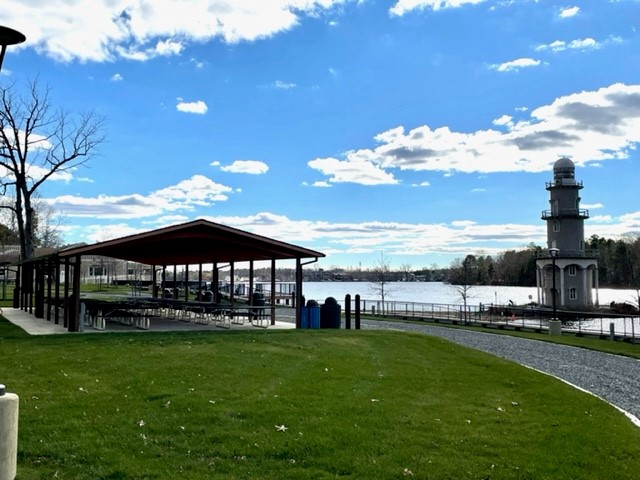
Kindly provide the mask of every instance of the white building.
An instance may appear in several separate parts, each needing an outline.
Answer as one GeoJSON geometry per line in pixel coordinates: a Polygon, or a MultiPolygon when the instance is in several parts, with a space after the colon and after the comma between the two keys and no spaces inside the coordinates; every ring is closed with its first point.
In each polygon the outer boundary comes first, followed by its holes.
{"type": "Polygon", "coordinates": [[[583,185],[575,179],[575,165],[569,158],[562,158],[555,162],[553,169],[554,180],[546,184],[546,189],[550,194],[550,209],[542,211],[542,219],[547,222],[547,235],[548,249],[545,254],[536,260],[537,272],[537,287],[539,303],[551,306],[555,304],[558,308],[576,309],[593,306],[592,290],[596,289],[595,305],[598,305],[597,258],[596,252],[585,251],[584,220],[590,217],[588,210],[580,208],[580,198],[579,193],[583,185]]]}

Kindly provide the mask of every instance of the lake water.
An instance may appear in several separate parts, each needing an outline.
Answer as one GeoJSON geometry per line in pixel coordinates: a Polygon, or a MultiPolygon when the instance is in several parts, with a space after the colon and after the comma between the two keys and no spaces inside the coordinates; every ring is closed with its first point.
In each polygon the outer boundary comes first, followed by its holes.
{"type": "MultiPolygon", "coordinates": [[[[438,282],[389,282],[385,287],[385,297],[386,301],[450,304],[463,304],[463,301],[455,286],[438,282]]],[[[343,302],[346,294],[350,294],[354,298],[358,293],[363,300],[380,300],[375,288],[375,284],[367,282],[303,282],[303,294],[307,300],[313,299],[322,304],[327,297],[334,297],[339,303],[343,302]]],[[[517,305],[527,304],[532,301],[537,302],[536,287],[475,286],[469,288],[467,304],[471,305],[486,304],[508,304],[510,300],[517,305]]],[[[636,290],[614,289],[599,289],[598,297],[600,305],[607,305],[614,301],[618,303],[626,302],[636,304],[636,290]]],[[[596,294],[594,289],[593,296],[595,301],[596,294]]]]}

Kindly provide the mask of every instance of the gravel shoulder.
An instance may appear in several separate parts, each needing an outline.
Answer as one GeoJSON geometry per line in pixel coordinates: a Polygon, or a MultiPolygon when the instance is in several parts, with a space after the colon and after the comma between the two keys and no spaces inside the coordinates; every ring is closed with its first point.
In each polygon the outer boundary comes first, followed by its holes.
{"type": "Polygon", "coordinates": [[[640,420],[640,360],[569,346],[505,335],[500,335],[439,326],[379,321],[374,322],[362,321],[362,329],[389,329],[415,332],[439,337],[513,361],[557,377],[576,386],[600,397],[640,420]]]}

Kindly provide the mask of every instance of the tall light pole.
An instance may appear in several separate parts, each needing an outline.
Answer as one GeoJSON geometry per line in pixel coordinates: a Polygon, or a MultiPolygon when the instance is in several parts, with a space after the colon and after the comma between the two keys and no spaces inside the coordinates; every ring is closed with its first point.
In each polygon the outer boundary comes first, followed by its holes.
{"type": "Polygon", "coordinates": [[[21,33],[8,27],[0,26],[0,72],[2,68],[2,65],[6,50],[7,46],[21,43],[25,41],[26,37],[21,33]]]}
{"type": "MultiPolygon", "coordinates": [[[[6,393],[5,385],[0,384],[0,423],[3,427],[2,435],[0,437],[0,456],[3,460],[0,464],[0,478],[9,478],[13,479],[16,475],[17,465],[18,427],[19,415],[19,397],[14,393],[6,393]]],[[[26,38],[23,34],[7,27],[0,26],[0,73],[2,68],[2,64],[7,46],[24,42],[26,38]]],[[[6,277],[6,269],[4,269],[4,274],[6,277]]]]}
{"type": "Polygon", "coordinates": [[[557,320],[556,315],[557,310],[556,307],[556,259],[559,254],[559,248],[549,248],[549,254],[552,260],[552,309],[553,313],[552,318],[550,322],[549,329],[549,334],[556,335],[561,334],[561,322],[557,320]]]}

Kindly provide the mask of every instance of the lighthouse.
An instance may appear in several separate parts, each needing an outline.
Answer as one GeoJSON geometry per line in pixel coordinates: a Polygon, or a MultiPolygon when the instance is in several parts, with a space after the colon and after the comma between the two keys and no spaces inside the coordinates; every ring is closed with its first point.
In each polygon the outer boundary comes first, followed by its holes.
{"type": "Polygon", "coordinates": [[[547,249],[536,259],[538,301],[542,304],[565,309],[580,309],[594,305],[592,290],[596,289],[595,304],[598,305],[597,257],[594,252],[585,250],[584,231],[584,221],[589,218],[588,210],[580,208],[580,191],[583,187],[582,182],[575,180],[575,164],[568,158],[560,158],[553,165],[553,181],[546,183],[546,189],[549,193],[549,209],[542,212],[542,220],[546,221],[547,229],[547,249]]]}

